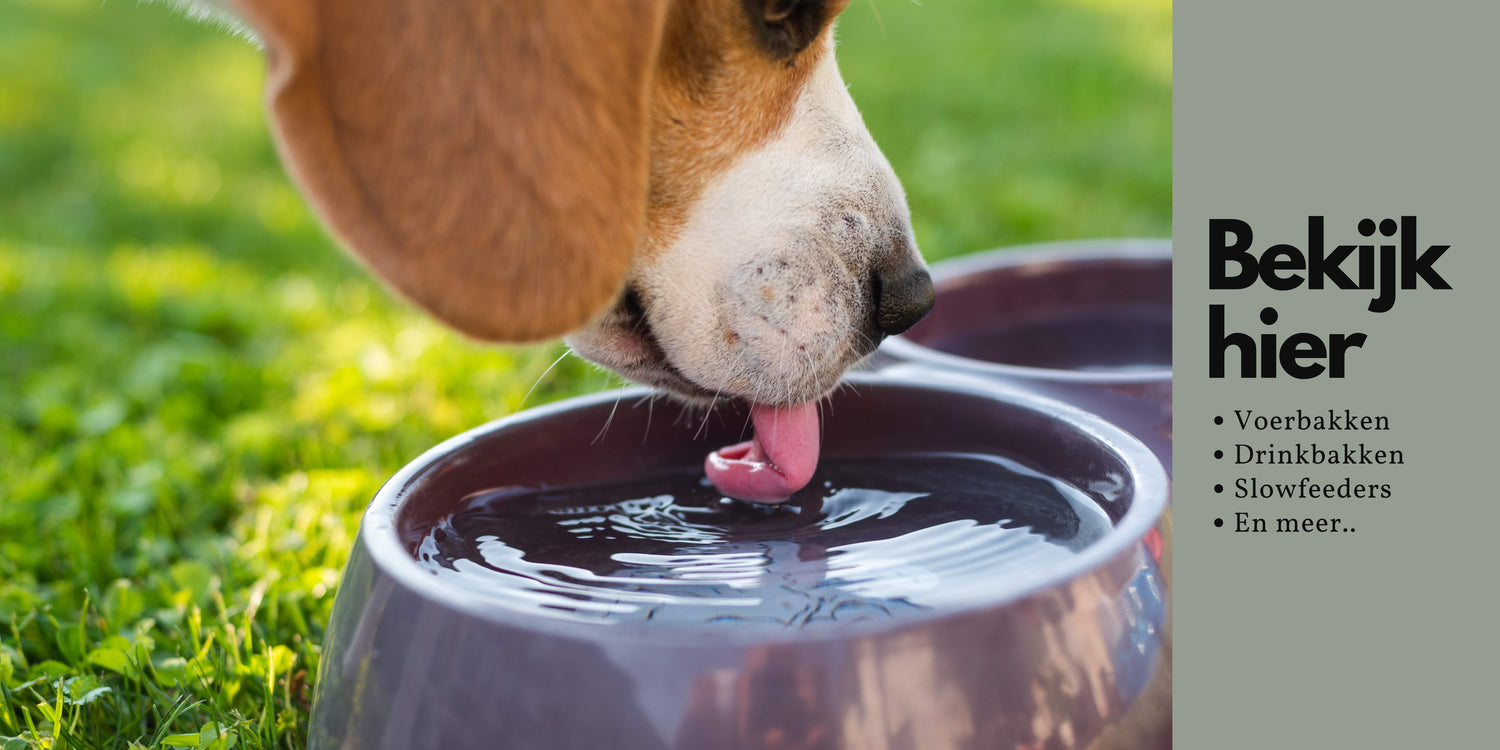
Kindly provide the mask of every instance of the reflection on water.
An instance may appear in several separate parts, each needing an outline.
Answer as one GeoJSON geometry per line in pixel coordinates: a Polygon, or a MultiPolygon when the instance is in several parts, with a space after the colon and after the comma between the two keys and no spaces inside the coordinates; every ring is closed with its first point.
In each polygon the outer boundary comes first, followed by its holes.
{"type": "Polygon", "coordinates": [[[511,608],[531,614],[598,623],[651,621],[658,625],[795,628],[899,616],[908,612],[985,603],[1045,577],[1049,568],[1072,557],[1109,530],[1108,516],[1080,490],[995,456],[912,454],[855,459],[826,458],[810,486],[779,507],[724,500],[697,470],[682,470],[608,485],[490,489],[470,496],[461,510],[432,530],[419,547],[418,558],[432,571],[511,608]]]}

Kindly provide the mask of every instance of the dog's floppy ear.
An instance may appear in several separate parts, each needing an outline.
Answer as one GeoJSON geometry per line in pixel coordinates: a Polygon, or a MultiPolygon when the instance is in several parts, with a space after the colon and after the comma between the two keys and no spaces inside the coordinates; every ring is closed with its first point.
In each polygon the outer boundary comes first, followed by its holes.
{"type": "Polygon", "coordinates": [[[499,341],[524,341],[553,337],[583,326],[617,298],[643,227],[648,183],[649,87],[662,32],[666,1],[567,0],[229,0],[264,43],[268,64],[267,98],[277,145],[294,178],[333,232],[390,285],[450,325],[474,337],[499,341]]]}

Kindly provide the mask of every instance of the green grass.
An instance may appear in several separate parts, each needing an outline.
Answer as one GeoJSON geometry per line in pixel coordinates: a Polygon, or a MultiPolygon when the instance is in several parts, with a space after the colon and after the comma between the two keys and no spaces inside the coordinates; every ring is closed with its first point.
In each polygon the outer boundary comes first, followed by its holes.
{"type": "MultiPolygon", "coordinates": [[[[562,348],[497,349],[468,343],[392,300],[330,244],[288,184],[273,154],[260,109],[261,61],[254,49],[217,31],[187,23],[160,6],[56,0],[7,0],[0,4],[0,748],[301,747],[324,627],[362,507],[385,476],[445,436],[514,411],[562,348]]],[[[855,1],[840,26],[842,68],[870,127],[906,184],[919,242],[932,259],[1007,244],[1076,237],[1168,234],[1170,222],[1170,6],[1163,0],[855,1]]],[[[615,385],[613,378],[569,357],[542,379],[527,406],[615,385]]]]}

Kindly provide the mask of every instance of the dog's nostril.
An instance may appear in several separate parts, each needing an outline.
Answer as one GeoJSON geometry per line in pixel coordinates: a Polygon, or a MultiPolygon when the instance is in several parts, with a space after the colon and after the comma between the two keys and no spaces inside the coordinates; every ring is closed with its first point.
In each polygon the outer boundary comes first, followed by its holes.
{"type": "Polygon", "coordinates": [[[879,330],[886,335],[895,335],[905,332],[927,315],[933,305],[935,294],[930,275],[926,269],[919,266],[907,266],[894,273],[876,272],[874,280],[874,292],[876,307],[876,320],[879,330]]]}

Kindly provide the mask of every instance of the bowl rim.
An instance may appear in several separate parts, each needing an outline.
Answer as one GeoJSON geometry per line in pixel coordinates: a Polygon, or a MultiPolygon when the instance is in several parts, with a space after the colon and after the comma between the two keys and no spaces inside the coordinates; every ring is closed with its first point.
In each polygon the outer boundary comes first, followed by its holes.
{"type": "Polygon", "coordinates": [[[539,635],[577,641],[662,645],[746,646],[822,642],[924,629],[942,621],[985,611],[1002,609],[1103,567],[1133,550],[1154,527],[1167,508],[1170,484],[1163,466],[1145,444],[1105,419],[1065,403],[970,376],[948,375],[942,377],[873,373],[850,373],[845,380],[854,387],[891,387],[935,391],[1009,403],[1060,419],[1114,451],[1120,457],[1135,485],[1130,509],[1099,541],[1025,585],[1007,591],[995,599],[963,607],[945,608],[888,620],[851,623],[844,626],[807,629],[727,629],[654,627],[628,623],[604,625],[534,617],[498,604],[426,569],[404,548],[395,524],[408,490],[458,452],[494,432],[542,420],[567,411],[597,406],[652,393],[651,389],[638,386],[566,399],[494,420],[447,439],[406,464],[379,489],[363,516],[355,544],[363,546],[371,563],[414,595],[461,614],[539,635]]]}
{"type": "MultiPolygon", "coordinates": [[[[1001,247],[938,262],[931,266],[930,273],[936,286],[966,276],[1028,265],[1120,260],[1171,261],[1173,241],[1169,238],[1123,238],[1071,240],[1001,247]]],[[[887,338],[880,347],[886,354],[904,361],[989,375],[1045,381],[1087,384],[1143,384],[1171,382],[1172,367],[1117,373],[1046,368],[1000,363],[955,355],[915,342],[903,335],[887,338]]]]}

